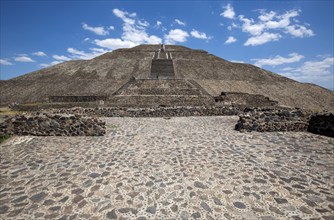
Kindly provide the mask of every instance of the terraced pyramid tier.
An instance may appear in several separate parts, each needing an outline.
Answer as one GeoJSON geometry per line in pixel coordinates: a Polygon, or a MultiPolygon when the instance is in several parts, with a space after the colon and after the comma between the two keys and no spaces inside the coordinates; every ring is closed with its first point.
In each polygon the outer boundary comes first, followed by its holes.
{"type": "Polygon", "coordinates": [[[178,79],[158,79],[136,79],[132,78],[118,90],[107,101],[109,106],[118,106],[122,107],[129,106],[148,107],[152,106],[191,106],[212,105],[214,101],[213,97],[208,94],[205,90],[192,80],[178,79]]]}

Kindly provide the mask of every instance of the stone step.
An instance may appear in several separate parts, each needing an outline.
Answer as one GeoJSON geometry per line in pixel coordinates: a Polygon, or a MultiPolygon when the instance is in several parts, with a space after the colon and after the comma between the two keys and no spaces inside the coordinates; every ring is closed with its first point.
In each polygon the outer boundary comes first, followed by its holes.
{"type": "Polygon", "coordinates": [[[200,91],[198,89],[194,88],[177,88],[173,89],[167,88],[150,88],[144,89],[146,88],[133,89],[129,88],[129,89],[125,91],[122,95],[146,95],[150,94],[161,95],[201,95],[200,91]]]}
{"type": "Polygon", "coordinates": [[[120,91],[114,94],[117,95],[209,95],[197,84],[192,83],[187,80],[170,80],[172,79],[164,80],[142,79],[136,79],[136,80],[128,82],[126,87],[120,91]]]}
{"type": "Polygon", "coordinates": [[[123,107],[129,107],[133,106],[140,107],[145,107],[168,106],[212,106],[214,103],[214,99],[210,96],[198,96],[194,95],[190,96],[190,95],[186,96],[180,95],[168,95],[170,96],[162,95],[117,95],[109,97],[105,104],[108,106],[123,107]]]}
{"type": "Polygon", "coordinates": [[[151,78],[174,78],[175,74],[174,73],[173,61],[172,60],[162,59],[158,59],[156,60],[152,60],[151,69],[151,78]]]}

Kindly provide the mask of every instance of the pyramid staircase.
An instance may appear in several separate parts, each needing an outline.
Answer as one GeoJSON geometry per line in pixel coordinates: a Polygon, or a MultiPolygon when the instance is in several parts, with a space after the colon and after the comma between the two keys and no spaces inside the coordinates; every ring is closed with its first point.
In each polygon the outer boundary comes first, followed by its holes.
{"type": "Polygon", "coordinates": [[[107,104],[110,106],[125,107],[146,107],[169,106],[193,106],[214,105],[214,98],[205,91],[199,84],[192,80],[182,79],[175,79],[175,74],[171,52],[165,50],[162,44],[160,51],[154,52],[151,67],[151,71],[147,79],[138,79],[132,78],[115,92],[108,100],[107,104]]]}
{"type": "Polygon", "coordinates": [[[156,60],[152,60],[151,71],[151,73],[150,78],[155,79],[172,79],[175,77],[173,64],[173,60],[167,59],[154,59],[156,60]]]}

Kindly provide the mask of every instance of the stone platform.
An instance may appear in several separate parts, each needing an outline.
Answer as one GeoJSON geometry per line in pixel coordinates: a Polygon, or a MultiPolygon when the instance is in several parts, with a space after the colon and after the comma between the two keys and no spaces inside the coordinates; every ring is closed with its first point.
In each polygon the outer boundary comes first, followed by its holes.
{"type": "Polygon", "coordinates": [[[108,99],[105,104],[108,106],[127,107],[146,107],[169,106],[214,106],[214,98],[210,95],[198,84],[194,80],[176,79],[136,79],[132,78],[120,88],[111,96],[108,99]]]}
{"type": "Polygon", "coordinates": [[[102,118],[106,121],[107,133],[104,137],[14,137],[0,146],[1,153],[0,172],[1,176],[0,189],[0,219],[264,219],[323,219],[328,220],[334,218],[334,147],[332,138],[301,132],[241,133],[233,130],[239,117],[219,117],[155,118],[102,118]]]}

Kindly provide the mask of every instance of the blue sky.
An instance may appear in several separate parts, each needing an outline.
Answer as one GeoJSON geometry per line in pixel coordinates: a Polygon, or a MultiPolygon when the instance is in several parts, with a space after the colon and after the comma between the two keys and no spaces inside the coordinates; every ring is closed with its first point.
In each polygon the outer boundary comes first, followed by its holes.
{"type": "Polygon", "coordinates": [[[334,86],[333,71],[333,14],[334,8],[332,0],[324,1],[264,1],[259,1],[1,1],[1,64],[0,79],[8,79],[62,62],[73,59],[90,59],[101,54],[118,48],[129,47],[145,43],[169,43],[183,45],[188,47],[207,50],[208,52],[230,61],[250,63],[274,72],[302,82],[313,83],[333,90],[334,86]]]}

